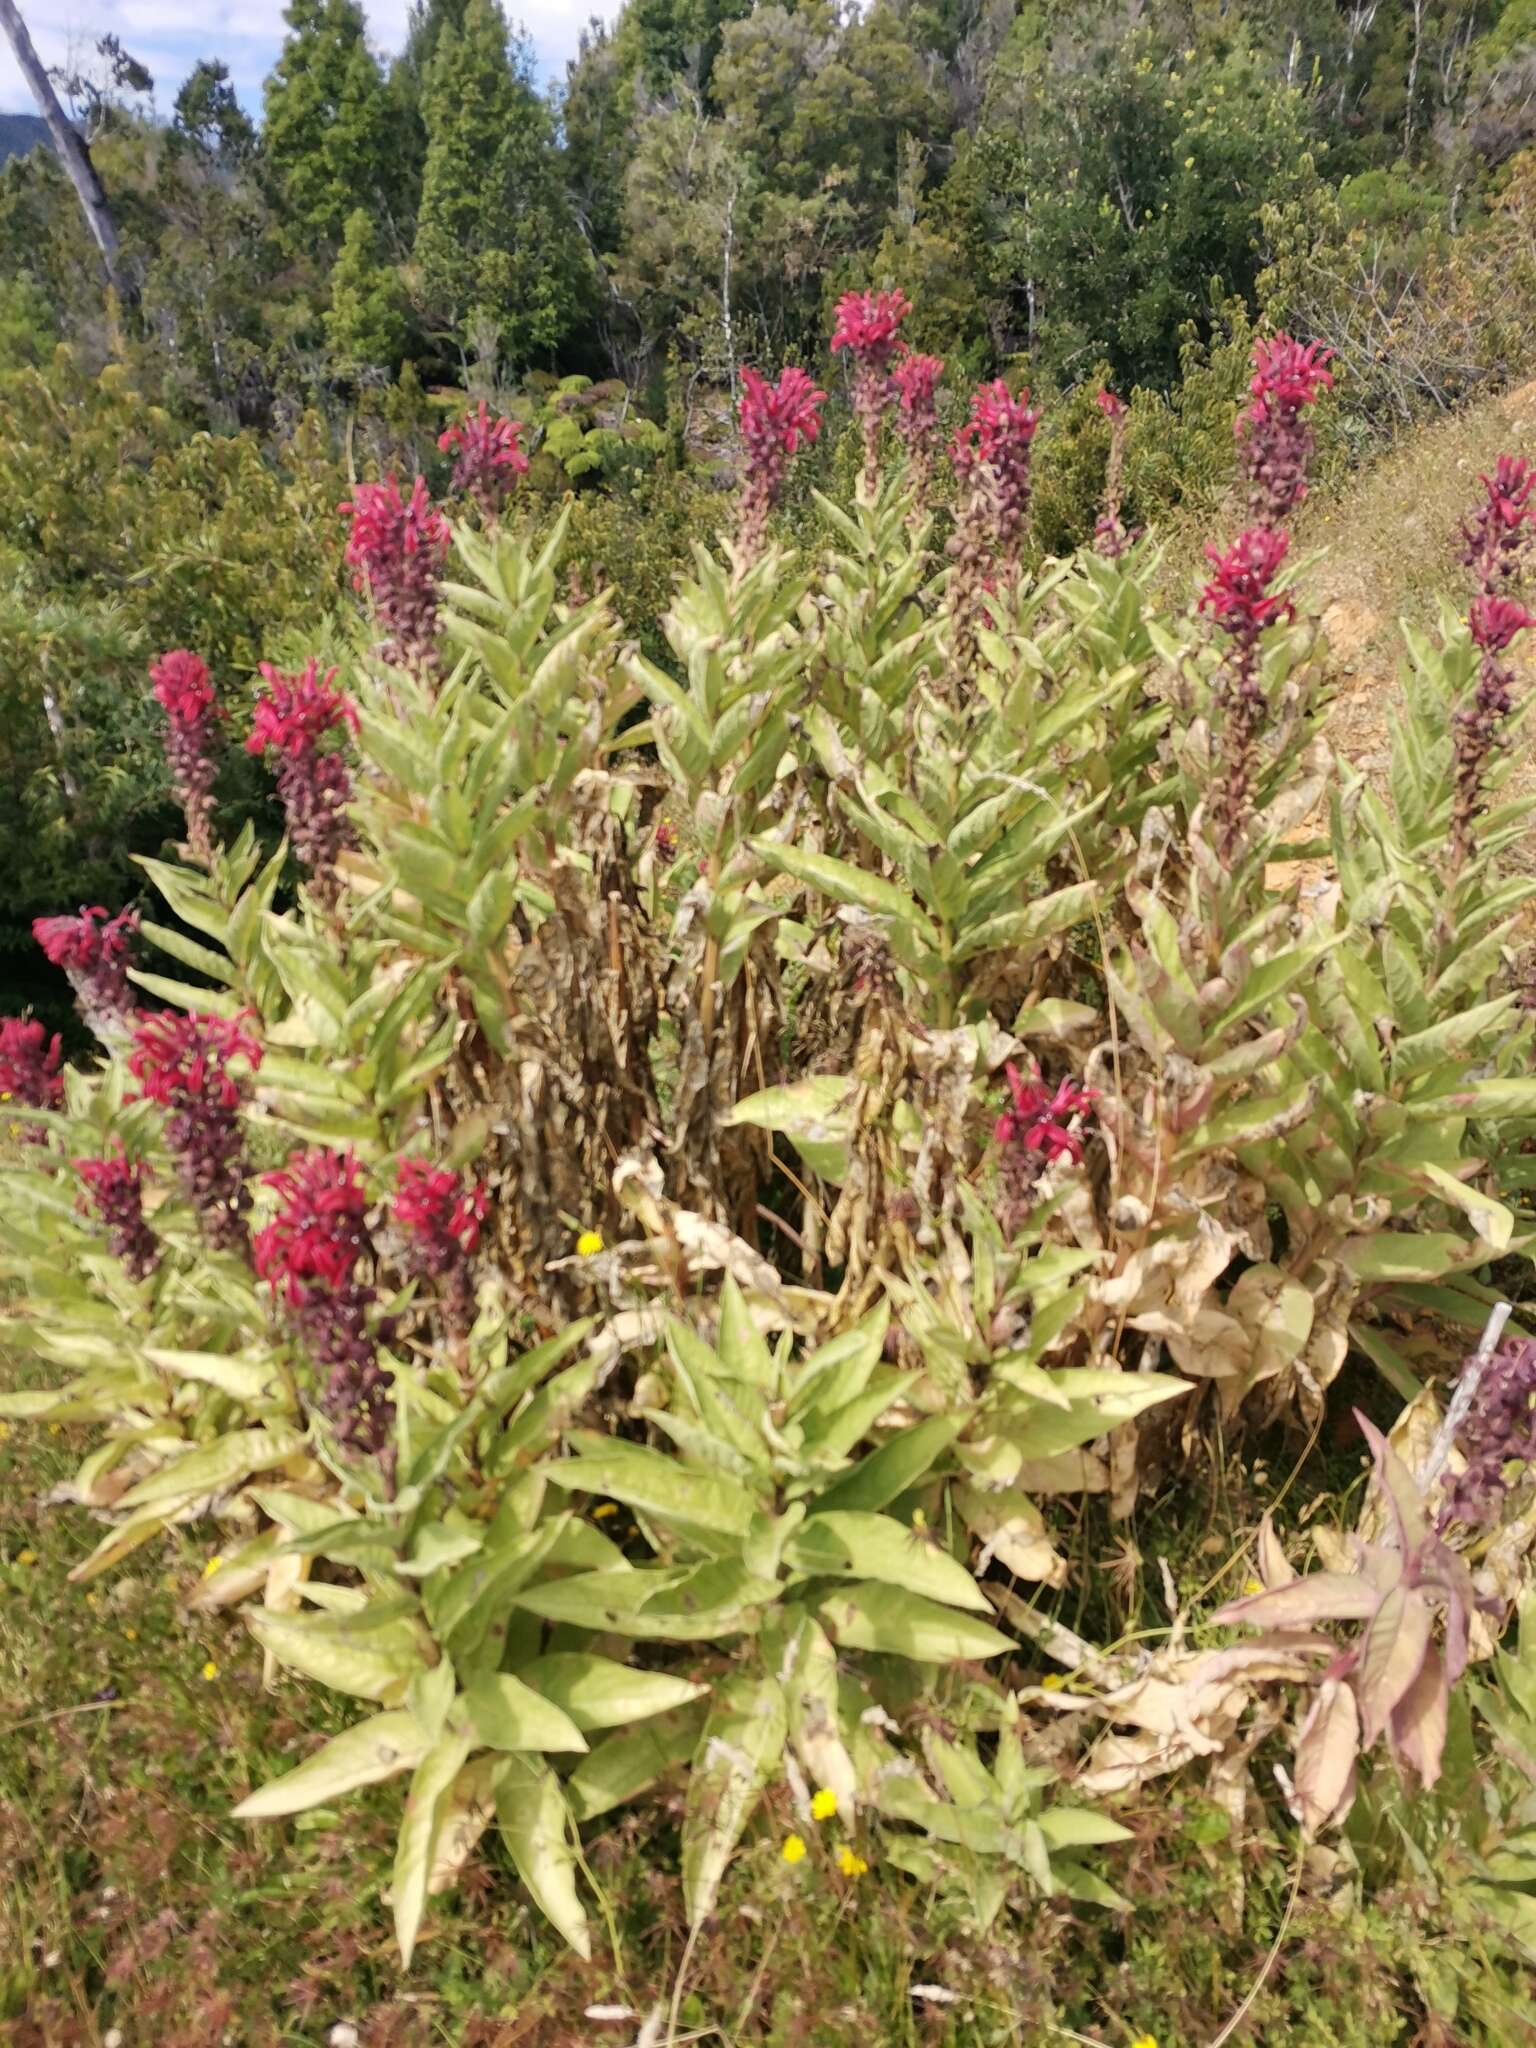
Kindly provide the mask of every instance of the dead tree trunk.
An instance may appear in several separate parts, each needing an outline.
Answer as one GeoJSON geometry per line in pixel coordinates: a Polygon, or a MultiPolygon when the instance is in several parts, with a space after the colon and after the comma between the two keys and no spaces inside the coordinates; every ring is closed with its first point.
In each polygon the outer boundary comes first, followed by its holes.
{"type": "Polygon", "coordinates": [[[14,0],[0,0],[0,18],[15,53],[17,63],[33,94],[54,145],[73,186],[91,234],[100,251],[107,280],[123,304],[130,304],[134,294],[121,268],[118,238],[104,192],[84,142],[65,114],[14,0]]]}

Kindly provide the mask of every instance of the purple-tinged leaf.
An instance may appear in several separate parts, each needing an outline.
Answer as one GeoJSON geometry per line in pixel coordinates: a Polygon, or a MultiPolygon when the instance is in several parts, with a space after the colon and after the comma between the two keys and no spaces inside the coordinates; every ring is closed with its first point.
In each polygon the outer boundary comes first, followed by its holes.
{"type": "Polygon", "coordinates": [[[1304,1831],[1313,1837],[1332,1820],[1343,1818],[1353,1801],[1359,1741],[1359,1718],[1355,1696],[1345,1682],[1325,1678],[1300,1731],[1295,1756],[1294,1790],[1304,1831]]]}
{"type": "Polygon", "coordinates": [[[1429,1533],[1420,1489],[1384,1435],[1359,1409],[1354,1409],[1355,1418],[1373,1453],[1377,1482],[1392,1513],[1397,1530],[1400,1547],[1406,1555],[1416,1551],[1427,1541],[1429,1533]]]}
{"type": "Polygon", "coordinates": [[[1438,1648],[1430,1644],[1413,1684],[1398,1702],[1388,1723],[1389,1740],[1394,1753],[1417,1773],[1425,1789],[1432,1788],[1440,1774],[1448,1720],[1449,1685],[1445,1667],[1438,1648]]]}
{"type": "Polygon", "coordinates": [[[1366,1633],[1356,1683],[1361,1720],[1362,1747],[1369,1748],[1386,1725],[1398,1703],[1412,1687],[1424,1663],[1429,1646],[1432,1615],[1427,1599],[1400,1584],[1387,1593],[1366,1633]]]}
{"type": "Polygon", "coordinates": [[[1225,1604],[1212,1618],[1217,1624],[1240,1623],[1263,1628],[1308,1627],[1327,1620],[1367,1619],[1376,1612],[1382,1595],[1362,1578],[1347,1573],[1321,1572],[1269,1591],[1225,1604]]]}
{"type": "Polygon", "coordinates": [[[1256,1545],[1256,1561],[1258,1574],[1266,1589],[1272,1591],[1295,1582],[1298,1575],[1287,1559],[1274,1529],[1271,1517],[1266,1513],[1259,1526],[1256,1545]]]}

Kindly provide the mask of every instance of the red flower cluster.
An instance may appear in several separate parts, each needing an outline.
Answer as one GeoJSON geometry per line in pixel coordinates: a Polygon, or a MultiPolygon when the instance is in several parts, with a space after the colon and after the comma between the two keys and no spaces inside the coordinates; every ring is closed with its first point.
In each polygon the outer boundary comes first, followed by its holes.
{"type": "Polygon", "coordinates": [[[322,676],[313,658],[300,675],[290,676],[263,662],[260,671],[268,689],[256,704],[246,750],[257,755],[270,748],[277,754],[276,777],[293,845],[323,897],[334,896],[336,858],[354,839],[344,811],[353,794],[350,772],[338,751],[321,751],[320,741],[340,726],[358,730],[357,712],[349,699],[333,687],[334,667],[322,676]]]}
{"type": "Polygon", "coordinates": [[[160,656],[149,670],[156,698],[167,716],[166,756],[174,784],[186,818],[189,842],[195,855],[205,863],[210,856],[209,821],[213,807],[213,788],[216,776],[216,733],[221,714],[205,662],[189,650],[172,650],[160,656]]]}
{"type": "Polygon", "coordinates": [[[1279,406],[1293,409],[1314,403],[1324,389],[1333,389],[1335,379],[1326,366],[1335,352],[1318,340],[1303,345],[1281,332],[1271,340],[1256,341],[1252,354],[1255,373],[1249,387],[1257,408],[1271,402],[1279,406]]]}
{"type": "Polygon", "coordinates": [[[1283,333],[1255,344],[1252,357],[1255,373],[1249,386],[1254,402],[1241,413],[1236,423],[1241,462],[1248,479],[1250,518],[1257,524],[1276,526],[1304,499],[1307,489],[1306,472],[1314,448],[1313,436],[1301,419],[1302,408],[1312,405],[1324,389],[1331,389],[1335,380],[1326,366],[1334,352],[1317,341],[1303,345],[1283,333]]]}
{"type": "Polygon", "coordinates": [[[250,1206],[238,1113],[245,1094],[245,1083],[230,1069],[239,1060],[254,1071],[261,1064],[262,1048],[243,1028],[241,1019],[227,1020],[209,1014],[163,1011],[139,1015],[128,1065],[140,1083],[143,1097],[166,1109],[165,1142],[177,1161],[186,1195],[198,1213],[207,1240],[218,1250],[245,1250],[248,1241],[244,1217],[250,1206]]]}
{"type": "Polygon", "coordinates": [[[385,634],[385,658],[416,669],[428,668],[435,659],[437,578],[451,540],[447,522],[432,504],[423,478],[416,477],[409,499],[402,499],[398,481],[393,476],[382,483],[359,484],[340,510],[352,520],[345,558],[354,570],[354,588],[370,596],[385,634]]]}
{"type": "Polygon", "coordinates": [[[1124,419],[1128,410],[1123,400],[1107,387],[1099,389],[1095,399],[1095,404],[1107,420],[1114,423],[1124,419]]]}
{"type": "Polygon", "coordinates": [[[1493,475],[1479,477],[1486,497],[1462,527],[1464,546],[1461,560],[1473,573],[1480,592],[1490,596],[1517,575],[1522,558],[1536,534],[1536,506],[1531,502],[1536,486],[1536,470],[1522,458],[1505,454],[1498,457],[1493,475]]]}
{"type": "Polygon", "coordinates": [[[1278,622],[1288,622],[1296,616],[1290,596],[1270,588],[1288,553],[1288,535],[1265,528],[1254,528],[1244,531],[1224,555],[1214,544],[1207,544],[1206,555],[1216,571],[1199,598],[1199,610],[1212,616],[1244,652],[1254,648],[1264,630],[1278,622]]]}
{"type": "Polygon", "coordinates": [[[1011,570],[1017,563],[1031,491],[1031,448],[1042,414],[1029,406],[1027,388],[1014,398],[1001,378],[978,388],[973,394],[970,417],[954,438],[952,456],[958,476],[972,483],[972,503],[978,510],[990,500],[993,547],[1002,564],[1011,570]],[[991,490],[983,496],[975,487],[986,480],[991,490]]]}
{"type": "Polygon", "coordinates": [[[1135,536],[1127,531],[1121,515],[1121,498],[1125,452],[1125,423],[1128,416],[1128,406],[1112,391],[1105,386],[1096,393],[1095,404],[1110,426],[1111,446],[1106,472],[1104,505],[1096,521],[1094,542],[1096,551],[1107,559],[1119,559],[1135,536]]]}
{"type": "Polygon", "coordinates": [[[492,418],[485,400],[480,401],[477,410],[439,435],[438,446],[443,452],[458,452],[451,478],[451,489],[475,497],[488,521],[494,519],[519,478],[529,470],[529,459],[520,446],[524,424],[507,416],[492,418]]]}
{"type": "Polygon", "coordinates": [[[898,399],[897,430],[904,443],[920,508],[930,480],[938,433],[936,390],[944,369],[943,358],[904,351],[891,372],[890,381],[898,399]]]}
{"type": "Polygon", "coordinates": [[[1071,1120],[1087,1111],[1098,1095],[1067,1077],[1053,1091],[1047,1088],[1037,1067],[1032,1078],[1026,1079],[1011,1061],[1004,1070],[1013,1103],[995,1123],[994,1135],[999,1145],[1019,1147],[1042,1156],[1049,1164],[1064,1156],[1079,1165],[1085,1155],[1082,1135],[1069,1127],[1071,1120]]]}
{"type": "Polygon", "coordinates": [[[154,1271],[159,1261],[159,1246],[143,1215],[142,1202],[143,1171],[139,1163],[129,1161],[120,1143],[104,1157],[82,1157],[73,1162],[101,1221],[108,1227],[110,1247],[135,1281],[143,1281],[154,1271]]]}
{"type": "Polygon", "coordinates": [[[34,919],[33,934],[51,964],[67,973],[85,1019],[98,1033],[127,1021],[132,1009],[131,992],[126,973],[130,939],[139,926],[136,912],[123,911],[111,918],[103,906],[83,906],[77,915],[34,919]]]}
{"type": "Polygon", "coordinates": [[[50,1038],[41,1023],[33,1019],[0,1016],[0,1105],[11,1100],[31,1108],[55,1108],[62,1101],[61,1040],[57,1033],[50,1038]]]}
{"type": "Polygon", "coordinates": [[[820,412],[826,397],[804,370],[792,366],[783,370],[775,386],[751,368],[743,369],[739,419],[747,459],[741,494],[739,546],[749,559],[759,553],[766,538],[766,520],[781,491],[789,459],[803,442],[812,444],[820,435],[820,412]]]}
{"type": "Polygon", "coordinates": [[[443,1281],[449,1320],[456,1329],[466,1328],[474,1311],[469,1261],[478,1246],[488,1207],[487,1191],[477,1183],[465,1187],[456,1173],[433,1167],[417,1157],[401,1160],[392,1217],[406,1239],[407,1266],[419,1276],[443,1281]]]}
{"type": "Polygon", "coordinates": [[[255,1235],[252,1252],[256,1271],[291,1307],[303,1306],[313,1285],[334,1292],[352,1281],[359,1258],[372,1249],[365,1221],[369,1200],[355,1155],[318,1150],[293,1155],[286,1168],[262,1175],[262,1184],[276,1189],[283,1205],[273,1222],[255,1235]]]}
{"type": "Polygon", "coordinates": [[[862,367],[883,372],[899,348],[899,328],[912,308],[902,290],[847,292],[840,298],[836,311],[836,322],[830,345],[833,352],[849,349],[862,367]]]}
{"type": "Polygon", "coordinates": [[[381,1452],[387,1446],[394,1407],[366,1317],[377,1296],[374,1288],[357,1279],[358,1262],[374,1253],[366,1218],[368,1199],[356,1157],[319,1149],[294,1155],[287,1168],[263,1176],[263,1183],[277,1190],[282,1205],[272,1223],[257,1234],[253,1248],[256,1271],[291,1312],[314,1362],[326,1371],[319,1402],[344,1445],[361,1451],[381,1452]]]}
{"type": "Polygon", "coordinates": [[[1536,617],[1517,602],[1495,595],[1484,593],[1475,598],[1469,610],[1468,621],[1472,639],[1486,654],[1506,650],[1520,632],[1536,624],[1536,617]]]}

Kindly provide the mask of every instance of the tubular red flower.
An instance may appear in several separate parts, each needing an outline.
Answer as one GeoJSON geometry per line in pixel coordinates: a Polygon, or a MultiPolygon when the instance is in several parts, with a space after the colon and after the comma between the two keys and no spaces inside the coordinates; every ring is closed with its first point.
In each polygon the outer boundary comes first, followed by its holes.
{"type": "Polygon", "coordinates": [[[1216,571],[1199,596],[1199,610],[1209,614],[1241,646],[1251,646],[1268,626],[1295,618],[1294,603],[1285,593],[1272,591],[1270,585],[1284,563],[1289,543],[1287,534],[1263,528],[1246,529],[1224,554],[1213,544],[1207,544],[1206,555],[1216,571]]]}
{"type": "Polygon", "coordinates": [[[205,662],[189,650],[173,650],[159,656],[149,669],[155,696],[167,718],[166,755],[174,784],[186,818],[189,842],[195,855],[206,864],[211,852],[209,829],[216,775],[216,739],[221,713],[205,662]]]}
{"type": "Polygon", "coordinates": [[[48,1035],[36,1019],[0,1016],[0,1105],[12,1101],[31,1108],[56,1108],[62,1101],[64,1084],[60,1071],[62,1052],[59,1034],[48,1035]]]}
{"type": "Polygon", "coordinates": [[[803,442],[811,444],[820,436],[820,411],[826,397],[802,368],[784,368],[776,384],[771,384],[752,368],[743,369],[739,417],[746,459],[741,493],[738,544],[748,560],[756,556],[765,541],[768,514],[779,497],[790,458],[803,442]]]}
{"type": "Polygon", "coordinates": [[[993,1133],[1000,1146],[1020,1146],[1052,1163],[1063,1156],[1080,1165],[1084,1155],[1083,1136],[1068,1127],[1071,1119],[1088,1111],[1097,1097],[1097,1091],[1086,1089],[1069,1077],[1058,1083],[1054,1091],[1046,1087],[1038,1069],[1027,1079],[1011,1061],[1004,1068],[1013,1103],[997,1120],[993,1133]]]}
{"type": "Polygon", "coordinates": [[[370,596],[385,634],[385,658],[419,670],[435,662],[437,579],[451,539],[447,522],[432,504],[423,478],[415,478],[409,498],[403,500],[397,479],[392,476],[383,483],[361,483],[339,510],[352,521],[345,557],[354,570],[354,588],[370,596]]]}
{"type": "Polygon", "coordinates": [[[1099,390],[1095,397],[1095,404],[1107,420],[1112,423],[1120,421],[1126,416],[1127,408],[1124,402],[1107,386],[1099,390]]]}
{"type": "Polygon", "coordinates": [[[1475,598],[1469,610],[1468,621],[1472,639],[1485,653],[1498,652],[1507,649],[1520,632],[1536,624],[1536,617],[1523,606],[1513,600],[1485,593],[1475,598]]]}
{"type": "Polygon", "coordinates": [[[476,1182],[466,1187],[457,1174],[414,1157],[400,1161],[392,1220],[406,1240],[406,1265],[415,1274],[444,1283],[443,1300],[451,1326],[460,1330],[468,1327],[474,1305],[469,1259],[477,1248],[488,1209],[488,1192],[476,1182]]]}
{"type": "Polygon", "coordinates": [[[262,1176],[263,1184],[276,1189],[282,1203],[273,1221],[256,1236],[252,1252],[257,1272],[292,1314],[300,1334],[316,1365],[326,1370],[319,1401],[344,1446],[379,1453],[387,1446],[394,1407],[367,1320],[377,1292],[357,1277],[358,1262],[374,1254],[367,1218],[369,1200],[355,1155],[316,1149],[293,1155],[286,1168],[262,1176]]]}
{"type": "Polygon", "coordinates": [[[127,1021],[133,1008],[127,973],[130,940],[140,924],[137,914],[128,909],[111,918],[103,906],[82,906],[78,915],[35,919],[32,932],[50,963],[67,973],[84,1018],[98,1033],[127,1021]]]}
{"type": "Polygon", "coordinates": [[[945,366],[941,358],[904,351],[890,373],[890,383],[897,396],[896,428],[905,446],[910,471],[921,502],[929,486],[938,439],[937,387],[945,366]]]}
{"type": "Polygon", "coordinates": [[[487,519],[494,519],[519,478],[529,470],[529,458],[520,445],[524,424],[507,416],[492,418],[483,398],[475,411],[439,435],[438,446],[443,452],[456,451],[457,459],[451,477],[451,489],[475,497],[487,519]]]}
{"type": "Polygon", "coordinates": [[[912,308],[901,289],[886,291],[847,292],[840,298],[836,311],[836,322],[830,345],[833,352],[848,348],[863,367],[883,371],[899,348],[899,328],[912,308]]]}
{"type": "Polygon", "coordinates": [[[256,755],[270,748],[277,754],[276,777],[292,841],[324,900],[334,899],[337,886],[335,868],[339,854],[355,842],[345,811],[354,791],[346,763],[338,751],[321,751],[320,741],[341,726],[358,732],[358,716],[350,699],[333,687],[334,667],[321,676],[313,658],[300,675],[286,675],[264,662],[260,671],[268,687],[256,704],[246,750],[256,755]]]}
{"type": "Polygon", "coordinates": [[[1094,543],[1096,551],[1107,559],[1119,559],[1135,537],[1127,530],[1122,517],[1122,489],[1125,452],[1125,424],[1129,411],[1124,402],[1105,386],[1096,394],[1095,403],[1109,425],[1111,437],[1110,452],[1106,469],[1104,503],[1096,521],[1094,543]]]}
{"type": "Polygon", "coordinates": [[[108,1227],[110,1248],[123,1262],[133,1280],[142,1281],[154,1271],[159,1261],[159,1244],[144,1218],[142,1209],[143,1169],[139,1163],[129,1161],[120,1142],[106,1156],[77,1158],[73,1162],[100,1220],[108,1227]]]}
{"type": "Polygon", "coordinates": [[[1462,525],[1463,548],[1460,559],[1472,573],[1480,596],[1493,597],[1517,579],[1536,534],[1536,505],[1531,500],[1536,487],[1536,470],[1522,458],[1506,454],[1498,457],[1493,475],[1480,477],[1485,500],[1462,525]]]}
{"type": "Polygon", "coordinates": [[[239,1114],[248,1083],[231,1068],[238,1061],[254,1071],[262,1060],[262,1046],[242,1027],[243,1019],[224,1019],[208,1014],[166,1011],[139,1014],[128,1062],[145,1098],[166,1110],[165,1138],[208,1242],[220,1250],[244,1250],[249,1242],[244,1217],[250,1206],[239,1114]]]}
{"type": "Polygon", "coordinates": [[[1318,341],[1302,345],[1283,333],[1255,343],[1252,355],[1255,373],[1250,384],[1253,403],[1241,412],[1235,424],[1241,464],[1248,480],[1250,518],[1257,524],[1276,526],[1306,497],[1306,473],[1315,442],[1300,413],[1335,383],[1326,365],[1334,352],[1318,341]]]}

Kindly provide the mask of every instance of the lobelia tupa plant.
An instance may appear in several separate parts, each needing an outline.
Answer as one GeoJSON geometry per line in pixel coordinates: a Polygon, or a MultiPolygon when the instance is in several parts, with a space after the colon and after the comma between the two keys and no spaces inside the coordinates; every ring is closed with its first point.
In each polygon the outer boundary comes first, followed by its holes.
{"type": "MultiPolygon", "coordinates": [[[[1492,1627],[1467,1501],[1526,1445],[1523,1366],[1501,1366],[1465,1432],[1454,1515],[1431,1532],[1408,1502],[1338,1586],[1299,1580],[1222,1617],[1272,1623],[1246,1647],[1094,1650],[1055,1611],[1070,1571],[1056,1502],[1102,1494],[1112,1516],[1254,1422],[1318,1426],[1351,1348],[1422,1404],[1487,1311],[1483,1268],[1532,1244],[1533,1028],[1508,959],[1532,879],[1506,860],[1530,808],[1503,791],[1522,703],[1505,663],[1529,490],[1504,463],[1466,540],[1482,578],[1472,619],[1413,635],[1389,787],[1377,792],[1328,750],[1325,659],[1284,534],[1331,377],[1318,344],[1261,342],[1237,443],[1248,523],[1184,608],[1161,596],[1156,545],[1120,522],[1118,413],[1097,547],[1040,562],[1027,526],[1039,411],[999,381],[981,387],[952,446],[954,520],[931,504],[941,363],[900,348],[904,299],[871,292],[840,307],[866,455],[853,505],[814,495],[816,533],[794,549],[774,520],[794,457],[819,435],[825,395],[805,368],[741,375],[742,476],[733,537],[696,549],[647,659],[602,591],[574,593],[560,572],[568,513],[536,535],[518,508],[519,432],[482,408],[445,436],[470,522],[452,526],[423,483],[360,482],[345,510],[362,617],[336,668],[268,669],[245,746],[272,766],[288,834],[275,850],[213,830],[220,707],[195,654],[155,663],[187,858],[141,863],[173,919],[85,913],[44,927],[102,1041],[74,1068],[33,1019],[0,1021],[0,1338],[39,1380],[0,1395],[0,1414],[92,1424],[98,1435],[67,1491],[103,1528],[75,1578],[93,1578],[173,1526],[206,1525],[219,1561],[188,1601],[243,1614],[266,1666],[365,1703],[355,1726],[248,1795],[241,1814],[275,1819],[407,1776],[391,1901],[404,1957],[482,1831],[493,1826],[530,1897],[579,1950],[591,1939],[577,1880],[582,1832],[683,1774],[682,1878],[694,1926],[712,1911],[731,1854],[834,1801],[850,1863],[897,1862],[987,1926],[1015,1889],[1121,1904],[1088,1855],[1124,1830],[1084,1802],[1208,1757],[1239,1777],[1286,1684],[1314,1696],[1295,1787],[1309,1826],[1341,1810],[1355,1752],[1381,1732],[1427,1780],[1443,1695],[1492,1627]],[[1078,1690],[1030,1682],[1041,1653],[1082,1675],[1078,1690]],[[1323,893],[1302,892],[1300,857],[1325,864],[1323,893]]],[[[1503,1518],[1501,1568],[1519,1570],[1518,1517],[1503,1518]]]]}

